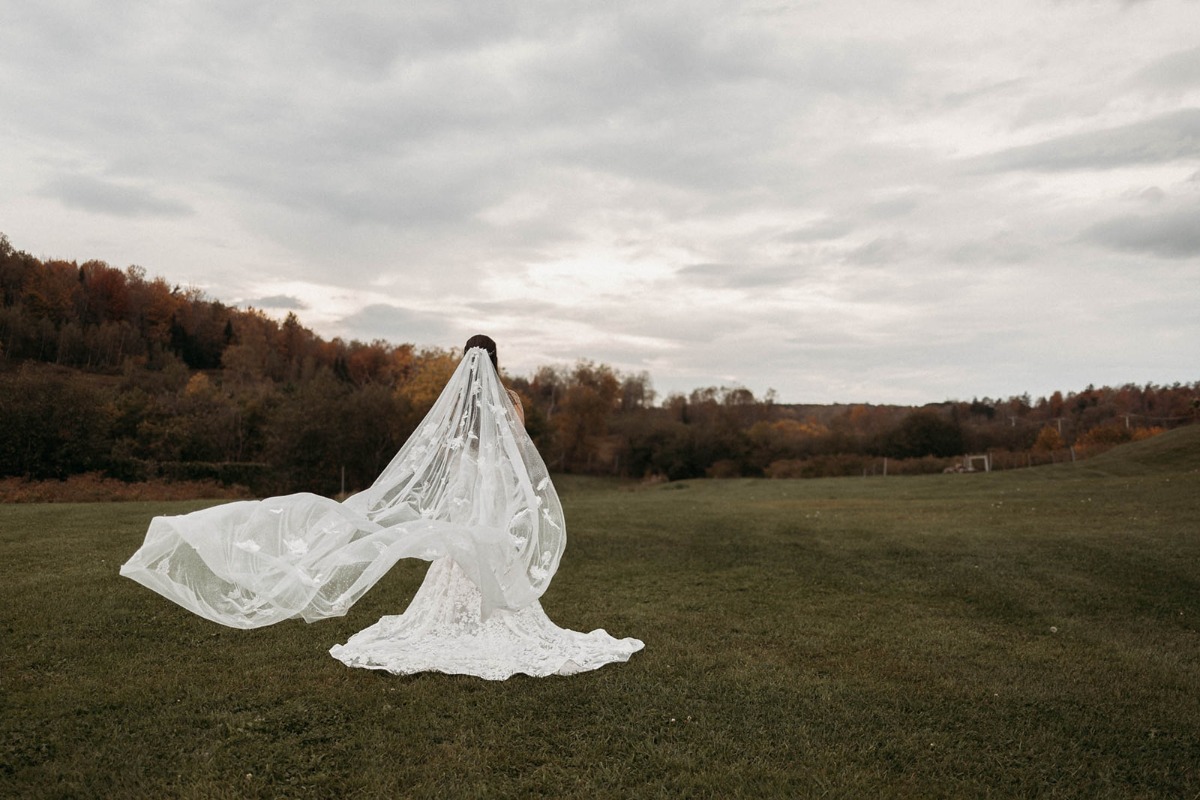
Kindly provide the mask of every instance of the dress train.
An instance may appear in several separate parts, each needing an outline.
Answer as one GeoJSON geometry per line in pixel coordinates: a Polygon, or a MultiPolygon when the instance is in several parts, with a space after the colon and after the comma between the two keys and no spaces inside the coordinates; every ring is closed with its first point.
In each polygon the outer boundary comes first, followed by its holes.
{"type": "Polygon", "coordinates": [[[609,663],[625,661],[644,644],[634,638],[616,639],[602,629],[584,633],[563,629],[550,620],[537,600],[516,611],[499,609],[484,619],[481,614],[479,590],[451,558],[435,560],[407,610],[402,614],[382,617],[377,623],[353,635],[345,645],[335,645],[329,653],[349,666],[383,670],[397,675],[431,671],[471,675],[492,680],[503,680],[520,673],[537,677],[574,674],[595,669],[609,663]]]}

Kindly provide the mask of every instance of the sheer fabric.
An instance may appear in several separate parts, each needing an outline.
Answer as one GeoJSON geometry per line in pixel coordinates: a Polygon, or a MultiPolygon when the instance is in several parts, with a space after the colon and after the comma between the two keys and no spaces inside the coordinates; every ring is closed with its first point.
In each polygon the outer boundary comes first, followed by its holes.
{"type": "Polygon", "coordinates": [[[615,640],[600,630],[587,635],[556,628],[536,602],[551,582],[566,543],[562,509],[544,463],[522,426],[485,350],[469,350],[426,418],[370,488],[341,502],[307,493],[225,504],[186,515],[155,517],[142,545],[120,572],[205,618],[236,628],[254,628],[297,617],[310,621],[343,614],[402,557],[437,561],[407,613],[385,618],[334,651],[346,663],[406,673],[427,669],[495,677],[521,672],[537,675],[570,672],[578,654],[567,645],[589,636],[594,652],[582,659],[593,667],[626,658],[642,646],[636,639],[615,640]],[[420,637],[425,655],[404,660],[394,654],[411,649],[420,637]],[[455,644],[440,663],[432,652],[451,639],[455,644]],[[523,661],[498,654],[524,652],[523,661]],[[477,665],[471,671],[457,668],[467,662],[477,665]]]}

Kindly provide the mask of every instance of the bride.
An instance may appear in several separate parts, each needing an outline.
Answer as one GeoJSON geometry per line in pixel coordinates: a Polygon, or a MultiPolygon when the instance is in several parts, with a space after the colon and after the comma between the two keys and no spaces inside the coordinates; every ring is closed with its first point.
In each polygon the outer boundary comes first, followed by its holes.
{"type": "Polygon", "coordinates": [[[538,602],[558,567],[566,541],[563,511],[543,461],[525,431],[519,397],[502,386],[497,369],[496,344],[487,336],[470,338],[457,369],[428,415],[371,487],[340,502],[308,493],[231,503],[183,515],[154,517],[142,546],[120,572],[205,618],[233,627],[253,628],[300,616],[308,621],[342,615],[400,559],[414,557],[434,562],[405,613],[384,618],[329,651],[347,665],[405,674],[431,670],[501,680],[518,673],[540,676],[577,673],[627,659],[644,645],[634,638],[616,639],[601,629],[586,634],[560,628],[548,618],[538,602]]]}

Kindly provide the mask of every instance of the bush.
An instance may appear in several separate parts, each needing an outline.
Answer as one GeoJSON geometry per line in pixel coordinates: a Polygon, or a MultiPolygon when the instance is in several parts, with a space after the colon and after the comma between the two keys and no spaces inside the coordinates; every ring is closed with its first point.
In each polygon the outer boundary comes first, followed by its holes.
{"type": "MultiPolygon", "coordinates": [[[[884,459],[844,454],[826,456],[816,456],[805,459],[782,459],[772,462],[765,471],[766,477],[783,479],[863,476],[867,475],[880,476],[884,474],[884,459]]],[[[912,475],[941,473],[954,464],[956,459],[926,456],[921,458],[901,459],[888,459],[886,463],[886,475],[912,475]]]]}
{"type": "Polygon", "coordinates": [[[710,465],[706,470],[705,477],[723,479],[742,477],[742,470],[739,462],[731,459],[721,459],[710,465]]]}
{"type": "Polygon", "coordinates": [[[204,462],[188,462],[165,462],[157,465],[157,475],[170,482],[189,482],[214,483],[224,487],[235,486],[247,487],[257,494],[268,494],[281,487],[277,474],[269,464],[229,462],[224,463],[204,462]]]}
{"type": "Polygon", "coordinates": [[[784,479],[794,478],[844,477],[862,475],[869,463],[876,460],[861,456],[845,454],[817,456],[804,459],[781,459],[771,462],[764,472],[767,477],[784,479]]]}

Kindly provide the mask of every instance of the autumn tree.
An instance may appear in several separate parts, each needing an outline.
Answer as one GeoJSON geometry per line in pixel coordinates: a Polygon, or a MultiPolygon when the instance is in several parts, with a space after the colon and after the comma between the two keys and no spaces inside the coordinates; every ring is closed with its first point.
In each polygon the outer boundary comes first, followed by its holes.
{"type": "Polygon", "coordinates": [[[554,421],[560,464],[567,467],[586,471],[595,463],[599,439],[607,435],[609,418],[613,412],[620,393],[620,382],[610,367],[582,360],[574,368],[554,421]]]}
{"type": "Polygon", "coordinates": [[[80,321],[86,325],[99,325],[109,321],[118,322],[128,318],[130,307],[127,275],[122,271],[112,267],[102,261],[93,260],[85,263],[79,268],[81,289],[80,298],[80,321]]]}
{"type": "Polygon", "coordinates": [[[1047,425],[1040,430],[1033,445],[1033,449],[1040,452],[1050,452],[1062,449],[1065,445],[1061,435],[1056,427],[1047,425]]]}
{"type": "Polygon", "coordinates": [[[22,370],[17,376],[0,379],[0,417],[4,422],[0,427],[0,475],[15,475],[38,479],[61,478],[101,467],[105,462],[108,437],[108,423],[103,396],[85,384],[60,374],[52,374],[37,370],[22,370]]]}
{"type": "Polygon", "coordinates": [[[964,441],[961,426],[943,414],[932,410],[918,410],[909,414],[891,431],[883,439],[884,455],[895,458],[913,458],[926,456],[949,457],[964,454],[964,441]]]}
{"type": "Polygon", "coordinates": [[[439,350],[441,349],[423,349],[413,357],[409,380],[396,388],[397,399],[402,403],[405,417],[404,422],[408,430],[413,430],[429,411],[454,372],[460,359],[460,353],[453,349],[439,350]]]}
{"type": "Polygon", "coordinates": [[[340,490],[343,468],[348,489],[365,488],[377,476],[412,430],[404,425],[409,418],[405,397],[398,396],[387,387],[373,385],[357,389],[337,380],[332,371],[322,368],[310,379],[299,383],[282,396],[269,424],[266,458],[286,477],[285,485],[331,495],[340,490]]]}

